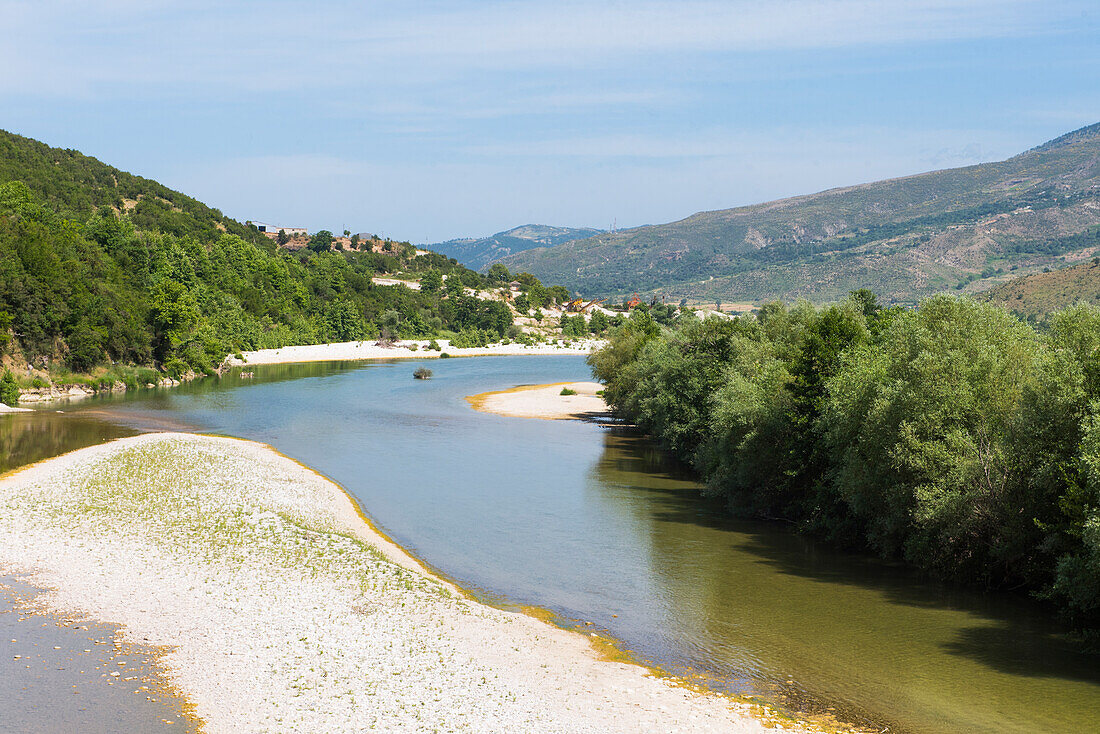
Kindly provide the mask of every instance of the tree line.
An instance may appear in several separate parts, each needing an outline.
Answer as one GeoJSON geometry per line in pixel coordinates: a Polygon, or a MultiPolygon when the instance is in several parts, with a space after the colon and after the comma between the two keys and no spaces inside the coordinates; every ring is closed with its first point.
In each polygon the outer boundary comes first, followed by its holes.
{"type": "Polygon", "coordinates": [[[1003,309],[964,298],[936,296],[911,309],[881,307],[870,291],[855,291],[845,302],[818,308],[806,303],[767,303],[754,315],[699,320],[688,312],[664,327],[640,309],[613,331],[608,344],[588,359],[614,411],[655,437],[668,451],[697,468],[709,493],[723,497],[735,515],[784,520],[839,545],[901,559],[934,576],[989,588],[1025,589],[1049,602],[1096,639],[1100,632],[1100,309],[1082,305],[1055,313],[1040,327],[1029,325],[1003,309]]]}
{"type": "Polygon", "coordinates": [[[212,372],[227,354],[247,350],[378,337],[425,338],[473,330],[499,339],[512,324],[512,313],[505,303],[474,298],[465,288],[486,288],[495,283],[438,254],[416,256],[416,248],[399,242],[387,253],[304,249],[291,253],[243,228],[237,234],[195,227],[178,234],[149,225],[140,228],[131,216],[102,205],[83,217],[55,208],[20,181],[0,183],[0,348],[15,350],[31,364],[86,373],[107,365],[153,365],[171,374],[212,372]],[[381,286],[372,283],[374,274],[432,272],[451,287],[419,291],[399,285],[381,286]]]}

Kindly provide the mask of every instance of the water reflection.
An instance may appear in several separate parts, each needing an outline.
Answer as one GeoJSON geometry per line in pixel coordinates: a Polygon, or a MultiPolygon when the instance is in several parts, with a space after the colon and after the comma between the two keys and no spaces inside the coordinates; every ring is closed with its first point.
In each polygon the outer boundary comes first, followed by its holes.
{"type": "Polygon", "coordinates": [[[98,444],[108,440],[134,434],[135,430],[95,416],[82,416],[75,418],[53,411],[40,410],[29,413],[14,413],[0,415],[0,473],[43,460],[75,449],[98,444]]]}
{"type": "Polygon", "coordinates": [[[636,517],[649,533],[650,566],[678,614],[667,623],[679,630],[680,643],[674,653],[691,666],[803,710],[834,713],[852,722],[891,727],[892,731],[948,732],[1083,731],[1100,728],[1100,660],[1079,650],[1040,609],[1017,598],[977,594],[924,581],[891,563],[834,552],[773,524],[730,521],[715,504],[699,497],[697,486],[655,454],[647,442],[625,435],[607,434],[605,454],[593,469],[593,483],[607,504],[636,517]]]}

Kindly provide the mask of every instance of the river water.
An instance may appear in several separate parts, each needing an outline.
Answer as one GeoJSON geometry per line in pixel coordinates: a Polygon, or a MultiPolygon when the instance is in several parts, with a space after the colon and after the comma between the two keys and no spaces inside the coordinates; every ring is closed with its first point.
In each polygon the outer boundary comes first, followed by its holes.
{"type": "Polygon", "coordinates": [[[721,689],[763,698],[791,710],[823,714],[893,732],[1100,732],[1100,658],[1080,652],[1045,610],[1021,598],[972,593],[922,581],[894,564],[833,551],[771,524],[734,521],[701,495],[691,476],[671,465],[645,440],[621,430],[583,422],[527,420],[476,413],[463,396],[517,385],[588,379],[588,370],[579,356],[435,360],[432,381],[413,380],[411,362],[313,364],[256,368],[256,379],[208,379],[177,388],[88,401],[60,409],[0,417],[0,451],[6,468],[128,433],[158,429],[190,429],[260,440],[324,473],[345,487],[385,532],[428,564],[490,602],[548,608],[566,624],[607,634],[638,658],[721,689]]]}

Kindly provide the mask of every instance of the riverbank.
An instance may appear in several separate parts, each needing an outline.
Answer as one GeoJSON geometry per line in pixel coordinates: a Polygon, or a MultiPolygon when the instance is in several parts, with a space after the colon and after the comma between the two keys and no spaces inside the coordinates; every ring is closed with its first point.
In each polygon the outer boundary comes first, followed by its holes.
{"type": "Polygon", "coordinates": [[[465,397],[475,410],[506,416],[556,420],[569,419],[602,420],[610,417],[609,409],[602,396],[603,385],[596,382],[565,382],[542,385],[527,385],[499,391],[493,391],[465,397]]]}
{"type": "Polygon", "coordinates": [[[231,366],[274,364],[319,361],[346,361],[376,359],[409,359],[438,358],[445,353],[453,357],[491,356],[552,355],[586,355],[605,344],[603,340],[573,340],[569,346],[562,344],[548,344],[526,345],[515,343],[469,348],[455,348],[446,340],[439,340],[440,351],[429,349],[429,340],[396,342],[392,347],[381,346],[371,341],[365,341],[284,347],[279,349],[267,349],[241,353],[241,358],[229,356],[225,363],[231,366]]]}
{"type": "Polygon", "coordinates": [[[167,650],[160,661],[166,678],[186,696],[205,731],[468,731],[768,731],[748,706],[713,694],[696,693],[651,676],[638,666],[599,660],[584,636],[477,603],[425,571],[420,564],[371,528],[340,487],[261,444],[187,434],[147,434],[77,451],[12,474],[0,481],[0,571],[30,574],[27,582],[52,590],[41,601],[54,612],[121,623],[125,638],[167,650]]]}
{"type": "MultiPolygon", "coordinates": [[[[306,362],[440,358],[445,354],[452,357],[548,355],[586,355],[605,344],[605,340],[586,339],[552,344],[523,345],[518,343],[489,345],[485,347],[453,348],[448,340],[437,340],[439,350],[432,349],[430,340],[409,340],[396,342],[391,346],[383,346],[373,341],[364,341],[294,346],[245,352],[239,357],[230,354],[223,360],[220,371],[230,367],[306,362]]],[[[117,379],[110,380],[91,375],[79,376],[79,380],[46,384],[43,376],[36,374],[43,381],[44,387],[20,388],[20,403],[40,403],[79,400],[101,393],[121,393],[131,389],[175,387],[203,376],[190,371],[176,379],[147,368],[134,368],[141,371],[144,379],[127,383],[117,379]]],[[[0,413],[13,411],[1,408],[0,413]]]]}

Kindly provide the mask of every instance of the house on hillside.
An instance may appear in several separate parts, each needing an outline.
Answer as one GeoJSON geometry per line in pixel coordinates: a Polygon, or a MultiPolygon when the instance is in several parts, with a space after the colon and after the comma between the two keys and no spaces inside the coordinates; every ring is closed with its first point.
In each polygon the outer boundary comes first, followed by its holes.
{"type": "Polygon", "coordinates": [[[257,227],[258,231],[273,239],[277,238],[279,231],[284,231],[288,237],[303,236],[308,236],[308,230],[304,228],[279,226],[260,222],[249,221],[245,224],[257,227]]]}

